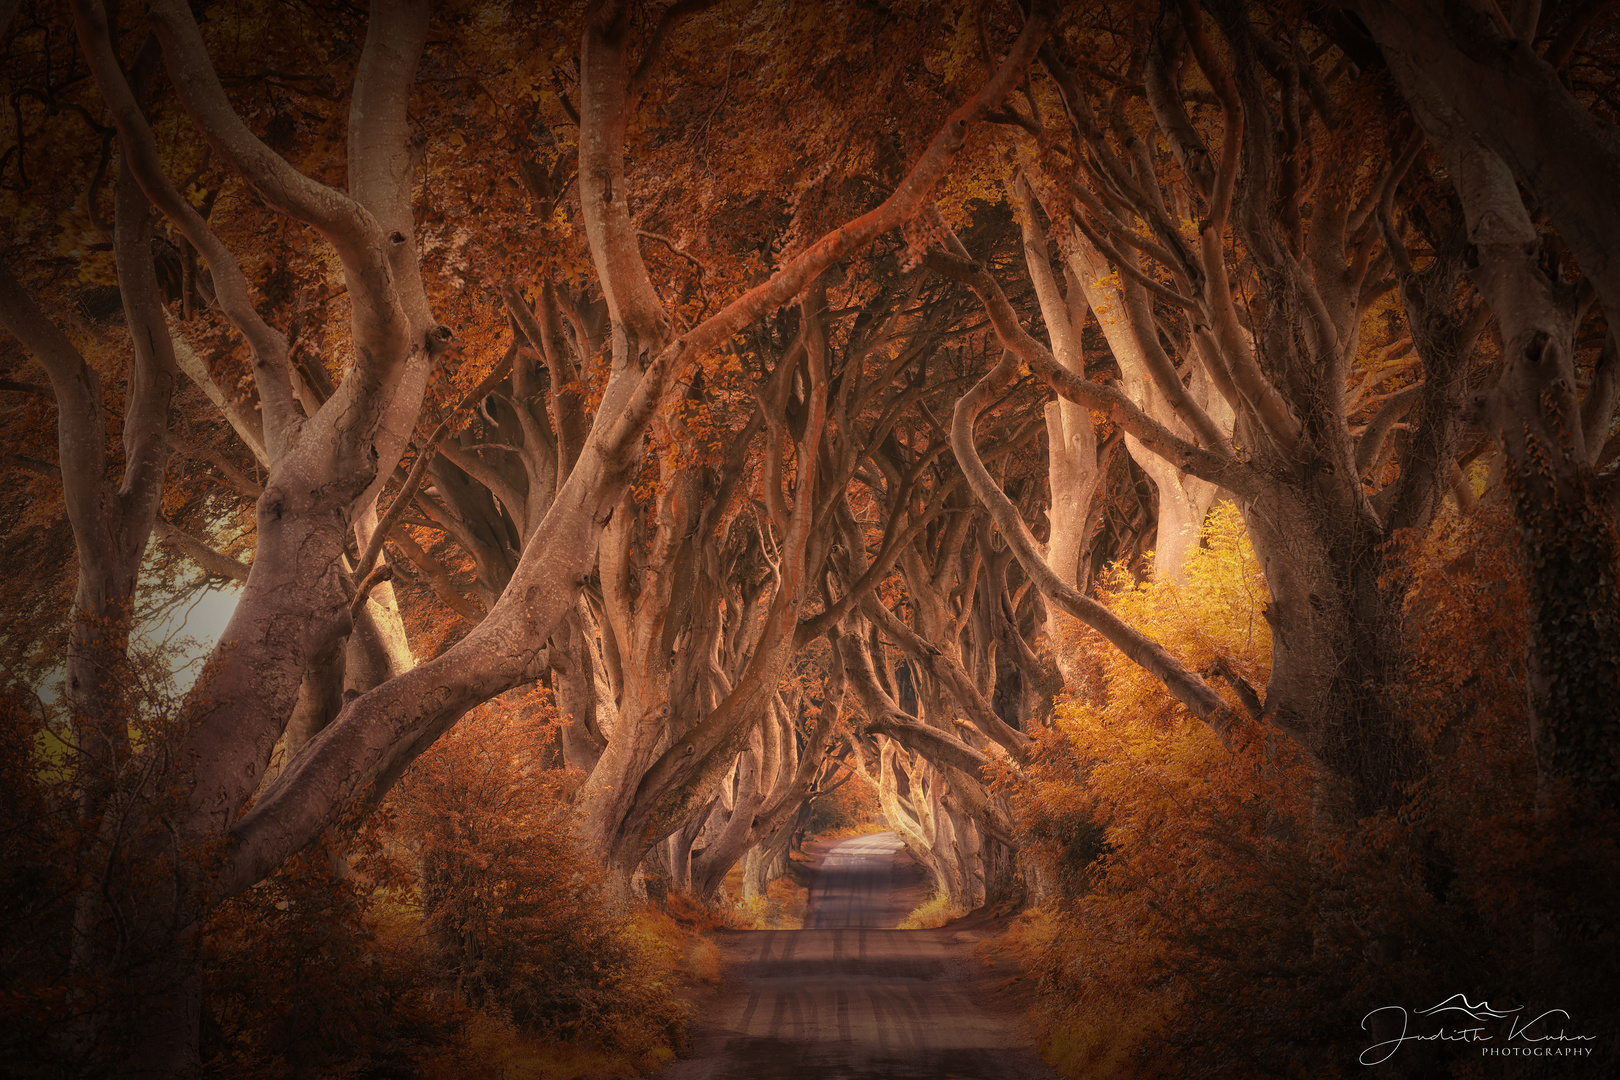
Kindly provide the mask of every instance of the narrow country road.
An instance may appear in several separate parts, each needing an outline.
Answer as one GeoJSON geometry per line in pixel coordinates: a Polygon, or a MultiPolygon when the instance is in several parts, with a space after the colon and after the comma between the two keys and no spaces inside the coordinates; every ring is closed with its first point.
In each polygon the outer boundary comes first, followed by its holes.
{"type": "Polygon", "coordinates": [[[693,1057],[674,1064],[658,1075],[665,1080],[1057,1080],[1031,1048],[1015,1017],[987,1013],[972,983],[984,982],[972,954],[972,943],[949,930],[905,931],[892,929],[917,900],[916,871],[893,833],[846,840],[831,848],[816,871],[805,930],[724,932],[717,939],[728,959],[726,985],[696,1033],[693,1057]]]}

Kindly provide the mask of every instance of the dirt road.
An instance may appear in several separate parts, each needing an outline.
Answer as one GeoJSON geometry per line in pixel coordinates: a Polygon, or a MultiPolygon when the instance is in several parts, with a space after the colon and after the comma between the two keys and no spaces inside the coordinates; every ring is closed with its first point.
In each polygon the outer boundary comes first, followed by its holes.
{"type": "Polygon", "coordinates": [[[844,841],[825,853],[813,882],[805,931],[726,931],[718,940],[728,960],[725,986],[717,999],[705,1004],[692,1056],[658,1074],[666,1080],[1057,1080],[1032,1050],[1015,1013],[996,1004],[985,972],[972,955],[974,935],[949,930],[905,931],[891,929],[917,901],[916,871],[891,833],[844,841]]]}

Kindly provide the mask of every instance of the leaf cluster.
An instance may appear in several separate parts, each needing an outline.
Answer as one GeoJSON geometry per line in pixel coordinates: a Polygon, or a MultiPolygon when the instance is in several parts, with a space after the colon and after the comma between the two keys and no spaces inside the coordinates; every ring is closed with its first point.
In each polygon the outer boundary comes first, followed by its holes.
{"type": "MultiPolygon", "coordinates": [[[[1075,1076],[1352,1076],[1366,1039],[1359,1022],[1369,1010],[1392,1004],[1421,1009],[1467,985],[1497,1003],[1572,1010],[1581,1031],[1605,1030],[1611,992],[1593,989],[1616,960],[1601,949],[1582,958],[1592,982],[1547,984],[1531,944],[1537,896],[1565,896],[1571,925],[1608,926],[1603,890],[1613,886],[1615,866],[1603,814],[1577,802],[1538,816],[1522,694],[1525,598],[1515,579],[1513,542],[1499,509],[1446,524],[1416,557],[1418,578],[1411,605],[1413,703],[1436,765],[1412,791],[1404,812],[1353,823],[1324,822],[1312,807],[1319,774],[1289,741],[1257,727],[1242,733],[1229,751],[1133,666],[1104,659],[1089,697],[1062,701],[1023,786],[1014,786],[1023,829],[1054,891],[1047,927],[1027,934],[1022,947],[1041,978],[1050,1054],[1075,1076]]],[[[1268,597],[1231,509],[1216,509],[1183,586],[1115,582],[1108,602],[1191,654],[1219,655],[1236,671],[1264,670],[1269,637],[1258,611],[1268,597]]],[[[1420,1071],[1462,1066],[1464,1051],[1431,1044],[1401,1051],[1404,1064],[1420,1071]]]]}

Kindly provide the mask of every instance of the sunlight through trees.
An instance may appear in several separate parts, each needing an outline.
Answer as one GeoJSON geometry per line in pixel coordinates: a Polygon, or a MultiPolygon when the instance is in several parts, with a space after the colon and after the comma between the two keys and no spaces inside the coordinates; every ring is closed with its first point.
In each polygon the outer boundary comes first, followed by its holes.
{"type": "Polygon", "coordinates": [[[1027,975],[1045,1057],[1074,1077],[1543,1075],[1534,1056],[1481,1066],[1474,1039],[1414,1038],[1419,1011],[1460,993],[1548,1028],[1502,1028],[1495,1047],[1565,1046],[1596,1076],[1619,1067],[1620,347],[1606,308],[1620,302],[1619,12],[1595,0],[766,3],[223,2],[1,3],[0,541],[10,586],[0,613],[0,778],[11,808],[0,841],[0,1051],[20,1076],[629,1075],[665,1066],[711,1018],[690,1003],[723,980],[718,931],[797,925],[814,899],[816,838],[888,829],[928,882],[909,926],[972,912],[1027,975]],[[221,585],[237,597],[217,641],[194,667],[150,630],[221,585]]]}

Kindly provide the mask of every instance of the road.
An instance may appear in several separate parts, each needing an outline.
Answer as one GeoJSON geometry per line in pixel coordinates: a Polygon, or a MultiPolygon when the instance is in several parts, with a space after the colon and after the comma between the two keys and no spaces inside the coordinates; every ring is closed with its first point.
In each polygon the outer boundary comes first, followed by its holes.
{"type": "Polygon", "coordinates": [[[920,889],[925,876],[912,860],[901,854],[904,846],[896,834],[886,832],[844,840],[829,850],[814,867],[805,929],[834,929],[865,928],[893,930],[921,898],[920,889]]]}
{"type": "Polygon", "coordinates": [[[893,833],[846,840],[828,851],[812,884],[806,930],[728,932],[719,942],[728,959],[726,983],[718,999],[702,1011],[712,1018],[696,1032],[693,1057],[676,1063],[658,1075],[665,1080],[1058,1080],[1033,1051],[1016,1018],[985,1009],[984,974],[972,956],[972,942],[949,930],[905,931],[892,929],[917,900],[916,872],[893,833]]]}

